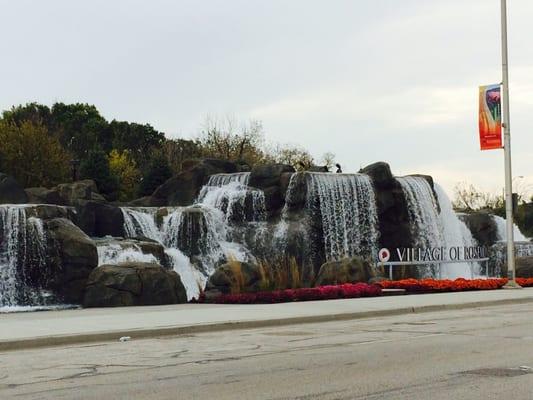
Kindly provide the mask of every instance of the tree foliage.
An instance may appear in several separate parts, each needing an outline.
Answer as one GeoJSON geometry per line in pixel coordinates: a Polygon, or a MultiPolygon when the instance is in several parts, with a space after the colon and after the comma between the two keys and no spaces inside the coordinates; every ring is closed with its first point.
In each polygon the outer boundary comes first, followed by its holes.
{"type": "Polygon", "coordinates": [[[26,187],[33,186],[52,186],[65,181],[69,178],[70,168],[69,161],[70,157],[56,138],[49,135],[47,129],[42,124],[21,120],[16,123],[0,121],[0,170],[14,176],[17,181],[26,187]]]}
{"type": "Polygon", "coordinates": [[[165,158],[162,154],[156,154],[152,159],[149,165],[146,169],[141,182],[139,193],[142,196],[147,196],[152,194],[156,188],[162,184],[172,176],[172,171],[165,158]]]}
{"type": "Polygon", "coordinates": [[[213,118],[207,118],[205,122],[204,127],[198,139],[198,143],[202,151],[202,155],[206,157],[218,158],[246,164],[251,166],[262,162],[266,156],[263,151],[264,137],[263,126],[259,121],[253,120],[246,124],[239,124],[232,118],[229,117],[224,120],[213,118]]]}
{"type": "Polygon", "coordinates": [[[100,192],[109,200],[115,200],[118,198],[119,182],[118,177],[111,172],[108,158],[105,152],[97,148],[96,148],[89,151],[84,159],[80,162],[80,174],[82,179],[90,179],[94,180],[100,192]]]}
{"type": "MultiPolygon", "coordinates": [[[[260,164],[278,162],[292,165],[299,170],[309,169],[315,162],[307,150],[298,146],[270,144],[265,140],[264,128],[260,121],[252,120],[242,124],[234,118],[207,118],[198,136],[194,140],[180,139],[170,139],[150,125],[116,120],[107,121],[94,105],[83,103],[66,104],[61,102],[49,106],[33,102],[16,106],[2,112],[0,121],[4,138],[0,150],[0,170],[13,174],[24,186],[51,186],[70,179],[71,173],[70,160],[79,160],[81,177],[94,179],[102,192],[109,199],[131,200],[134,196],[151,194],[156,187],[174,174],[180,173],[185,160],[206,157],[228,160],[251,167],[260,164]]],[[[325,153],[324,164],[331,164],[334,156],[330,153],[325,153]]]]}
{"type": "Polygon", "coordinates": [[[113,148],[109,155],[109,167],[111,174],[117,177],[118,181],[118,200],[122,201],[126,201],[135,197],[137,190],[137,186],[140,179],[141,175],[136,166],[135,160],[131,156],[128,150],[119,151],[113,148]]]}

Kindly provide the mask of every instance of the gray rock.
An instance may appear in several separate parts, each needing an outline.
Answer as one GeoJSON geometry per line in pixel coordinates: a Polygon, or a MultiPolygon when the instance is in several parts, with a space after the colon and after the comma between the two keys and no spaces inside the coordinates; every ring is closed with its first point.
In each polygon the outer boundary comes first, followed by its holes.
{"type": "Polygon", "coordinates": [[[124,236],[124,217],[121,209],[111,204],[100,201],[84,200],[77,200],[75,223],[86,233],[91,236],[96,236],[100,237],[109,236],[124,236]]]}
{"type": "Polygon", "coordinates": [[[341,261],[333,261],[324,263],[321,267],[319,271],[315,282],[315,286],[332,285],[347,283],[364,282],[364,283],[383,275],[382,271],[378,271],[371,263],[358,257],[342,259],[341,261]]]}
{"type": "Polygon", "coordinates": [[[394,179],[393,175],[390,168],[389,164],[382,162],[377,162],[367,166],[360,170],[360,173],[366,174],[370,176],[376,186],[386,185],[390,183],[390,181],[394,179]]]}
{"type": "Polygon", "coordinates": [[[21,185],[12,177],[6,174],[0,172],[0,204],[23,204],[28,203],[28,198],[26,193],[21,185]]]}
{"type": "Polygon", "coordinates": [[[499,240],[498,229],[493,217],[492,214],[484,212],[475,212],[473,213],[466,213],[458,214],[459,218],[465,223],[480,246],[491,246],[499,240]]]}
{"type": "Polygon", "coordinates": [[[255,292],[263,289],[261,287],[263,275],[259,266],[251,263],[235,261],[232,261],[220,266],[210,277],[206,286],[206,297],[214,297],[221,293],[226,294],[230,293],[251,292],[255,292]]]}
{"type": "Polygon", "coordinates": [[[66,205],[66,203],[59,193],[56,189],[49,189],[42,187],[26,188],[25,190],[28,196],[28,202],[34,204],[47,204],[66,205]]]}
{"type": "Polygon", "coordinates": [[[80,200],[92,200],[106,202],[105,198],[101,195],[99,193],[96,183],[92,180],[83,180],[75,182],[60,184],[55,188],[66,205],[74,206],[78,205],[80,200]]]}
{"type": "Polygon", "coordinates": [[[150,263],[123,263],[116,265],[104,265],[94,269],[87,281],[83,303],[84,307],[107,307],[153,305],[184,303],[187,299],[185,289],[177,273],[173,271],[168,271],[159,265],[150,263]]]}
{"type": "Polygon", "coordinates": [[[274,186],[281,187],[281,178],[284,173],[294,173],[295,169],[291,165],[281,164],[266,164],[255,166],[252,170],[250,176],[249,185],[253,187],[261,189],[265,189],[274,186]]]}
{"type": "Polygon", "coordinates": [[[209,176],[218,173],[232,173],[237,171],[237,165],[226,160],[204,159],[173,177],[168,180],[156,189],[149,200],[151,206],[186,206],[193,203],[203,185],[207,182],[209,176]]]}
{"type": "Polygon", "coordinates": [[[62,297],[66,302],[73,303],[81,303],[86,280],[91,272],[98,264],[98,256],[95,243],[80,229],[69,220],[62,218],[58,218],[45,221],[45,227],[48,238],[49,264],[47,274],[47,287],[62,297]]]}

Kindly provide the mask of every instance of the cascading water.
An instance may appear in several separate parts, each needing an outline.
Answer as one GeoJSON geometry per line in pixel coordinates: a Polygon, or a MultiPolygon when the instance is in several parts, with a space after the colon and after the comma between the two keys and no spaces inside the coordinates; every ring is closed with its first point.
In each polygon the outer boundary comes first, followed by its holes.
{"type": "MultiPolygon", "coordinates": [[[[416,248],[432,248],[445,247],[449,249],[453,247],[472,247],[477,245],[469,229],[457,216],[453,210],[450,200],[444,191],[438,184],[434,184],[434,192],[426,178],[416,176],[396,177],[401,186],[407,201],[409,215],[416,248]]],[[[473,274],[479,274],[479,263],[466,263],[444,263],[440,268],[440,276],[446,278],[453,279],[461,277],[469,277],[473,274]]],[[[419,273],[423,275],[436,275],[436,268],[432,267],[431,269],[420,268],[419,273]]]]}
{"type": "Polygon", "coordinates": [[[101,244],[97,243],[98,261],[98,265],[116,264],[124,262],[136,262],[157,263],[159,262],[155,256],[151,254],[145,254],[139,246],[134,244],[125,248],[117,243],[101,244]]]}
{"type": "MultiPolygon", "coordinates": [[[[444,246],[448,248],[455,247],[473,247],[477,246],[477,242],[473,237],[471,232],[463,221],[458,218],[447,195],[440,185],[435,183],[434,187],[440,207],[440,214],[439,218],[442,228],[444,242],[444,246]]],[[[469,278],[473,275],[479,275],[480,267],[479,263],[466,263],[459,263],[449,264],[443,271],[443,277],[451,279],[462,278],[469,278]]]]}
{"type": "Polygon", "coordinates": [[[124,218],[124,229],[126,236],[131,238],[140,237],[144,237],[161,242],[162,240],[160,232],[155,221],[155,213],[158,209],[148,208],[143,208],[135,209],[123,207],[121,208],[124,218]]]}
{"type": "Polygon", "coordinates": [[[439,220],[438,205],[432,189],[427,180],[421,177],[409,176],[396,178],[400,184],[405,195],[408,207],[408,211],[414,236],[416,247],[436,247],[441,246],[443,239],[441,225],[439,220]]]}
{"type": "Polygon", "coordinates": [[[325,254],[327,260],[338,260],[346,257],[363,256],[375,258],[377,254],[379,233],[377,227],[377,209],[374,189],[370,177],[362,174],[343,174],[309,173],[307,192],[307,208],[313,213],[320,215],[322,225],[325,254]]]}
{"type": "MultiPolygon", "coordinates": [[[[507,235],[506,220],[499,216],[493,214],[492,218],[495,224],[496,224],[498,240],[500,241],[504,241],[507,239],[507,235]]],[[[524,242],[529,240],[523,235],[518,226],[514,223],[513,230],[513,237],[514,241],[519,242],[524,241],[524,242]]]]}
{"type": "Polygon", "coordinates": [[[248,185],[250,174],[248,171],[243,173],[227,174],[216,174],[211,176],[207,184],[203,186],[199,194],[196,202],[209,209],[216,209],[222,211],[227,223],[252,222],[262,221],[266,220],[265,199],[264,191],[250,188],[248,185]]]}
{"type": "MultiPolygon", "coordinates": [[[[11,308],[16,308],[22,306],[36,306],[45,304],[50,293],[37,289],[39,282],[31,282],[30,269],[41,274],[45,270],[46,262],[46,241],[42,221],[34,217],[27,217],[25,206],[11,205],[1,205],[0,210],[0,311],[7,311],[11,308]]],[[[46,278],[41,275],[41,280],[46,278]]]]}

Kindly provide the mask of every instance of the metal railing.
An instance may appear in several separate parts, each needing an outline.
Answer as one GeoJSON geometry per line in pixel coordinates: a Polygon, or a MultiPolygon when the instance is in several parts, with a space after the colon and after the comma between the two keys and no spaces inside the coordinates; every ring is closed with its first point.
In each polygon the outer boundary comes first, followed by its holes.
{"type": "Polygon", "coordinates": [[[470,263],[470,273],[472,280],[474,277],[474,268],[473,263],[486,263],[486,279],[490,278],[489,277],[489,268],[488,264],[489,258],[481,258],[465,260],[449,260],[427,261],[402,261],[382,262],[378,262],[377,266],[389,266],[389,279],[393,280],[393,267],[400,266],[425,266],[429,267],[433,265],[438,265],[438,278],[441,279],[442,277],[442,264],[470,263]]]}

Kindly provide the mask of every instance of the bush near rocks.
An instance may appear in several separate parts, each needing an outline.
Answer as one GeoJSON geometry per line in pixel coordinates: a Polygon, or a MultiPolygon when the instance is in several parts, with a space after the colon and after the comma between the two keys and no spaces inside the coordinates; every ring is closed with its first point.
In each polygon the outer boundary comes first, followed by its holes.
{"type": "Polygon", "coordinates": [[[151,263],[127,262],[116,265],[102,265],[93,270],[87,281],[83,303],[84,307],[108,307],[154,305],[185,303],[187,300],[186,291],[177,272],[167,270],[157,264],[151,263]]]}

